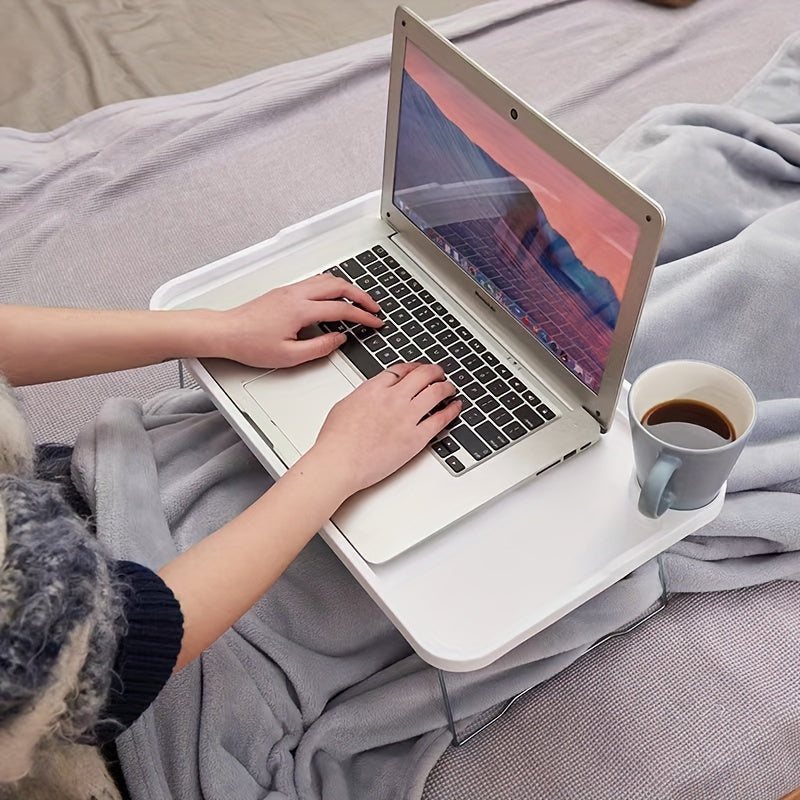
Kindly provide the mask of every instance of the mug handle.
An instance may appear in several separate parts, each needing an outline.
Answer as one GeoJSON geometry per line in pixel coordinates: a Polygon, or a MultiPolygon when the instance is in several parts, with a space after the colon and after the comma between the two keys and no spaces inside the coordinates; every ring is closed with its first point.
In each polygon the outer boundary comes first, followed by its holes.
{"type": "Polygon", "coordinates": [[[681,465],[681,460],[675,456],[661,454],[649,472],[645,481],[641,488],[638,506],[640,513],[651,518],[657,518],[663,515],[671,506],[674,499],[674,494],[668,487],[674,473],[681,465]]]}

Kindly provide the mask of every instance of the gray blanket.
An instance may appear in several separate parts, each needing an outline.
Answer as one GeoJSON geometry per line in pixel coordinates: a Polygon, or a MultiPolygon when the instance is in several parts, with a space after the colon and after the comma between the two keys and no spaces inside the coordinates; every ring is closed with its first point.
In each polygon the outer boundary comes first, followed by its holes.
{"type": "MultiPolygon", "coordinates": [[[[669,221],[664,247],[628,371],[629,378],[656,361],[676,355],[711,359],[741,373],[760,400],[758,426],[730,481],[730,493],[718,520],[671,550],[664,559],[669,590],[682,592],[726,589],[800,575],[800,375],[797,262],[800,249],[800,39],[795,39],[757,80],[727,106],[677,105],[653,112],[608,148],[606,158],[663,204],[669,221]]],[[[425,775],[449,742],[435,671],[418,659],[318,537],[309,544],[273,589],[199,660],[174,677],[154,706],[119,743],[133,798],[415,798],[421,795],[425,775]]],[[[143,405],[131,400],[111,400],[81,436],[76,451],[76,476],[96,511],[100,533],[118,555],[156,567],[242,509],[269,485],[266,477],[202,394],[174,391],[143,405]]],[[[464,719],[565,668],[599,637],[645,611],[659,593],[657,570],[652,562],[486,669],[451,677],[457,712],[464,719]]]]}

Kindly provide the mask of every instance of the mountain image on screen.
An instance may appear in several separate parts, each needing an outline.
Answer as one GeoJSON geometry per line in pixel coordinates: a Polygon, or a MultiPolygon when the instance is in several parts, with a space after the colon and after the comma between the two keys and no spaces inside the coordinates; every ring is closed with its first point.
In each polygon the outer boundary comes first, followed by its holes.
{"type": "MultiPolygon", "coordinates": [[[[598,389],[619,310],[619,299],[610,281],[587,268],[575,254],[568,241],[548,222],[545,212],[528,186],[503,167],[445,116],[427,92],[404,71],[395,174],[395,203],[419,228],[593,390],[598,389]]],[[[495,113],[476,107],[477,113],[495,113]]]]}

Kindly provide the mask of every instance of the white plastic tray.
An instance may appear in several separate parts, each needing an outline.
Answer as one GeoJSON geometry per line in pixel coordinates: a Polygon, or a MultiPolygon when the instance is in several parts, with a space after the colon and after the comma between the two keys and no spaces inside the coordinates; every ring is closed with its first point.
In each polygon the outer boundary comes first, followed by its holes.
{"type": "MultiPolygon", "coordinates": [[[[438,668],[453,671],[470,671],[487,665],[715,517],[723,504],[724,490],[711,505],[696,511],[669,511],[659,520],[646,519],[636,510],[636,485],[623,394],[615,423],[598,444],[573,459],[570,464],[552,470],[386,564],[372,565],[363,560],[330,521],[320,534],[423,659],[438,668]]],[[[192,298],[251,270],[265,268],[269,261],[300,246],[309,236],[378,211],[378,193],[372,193],[284,230],[274,237],[161,285],[151,299],[151,309],[192,306],[192,298]]],[[[286,469],[198,361],[190,361],[188,367],[269,472],[277,478],[286,469]]]]}

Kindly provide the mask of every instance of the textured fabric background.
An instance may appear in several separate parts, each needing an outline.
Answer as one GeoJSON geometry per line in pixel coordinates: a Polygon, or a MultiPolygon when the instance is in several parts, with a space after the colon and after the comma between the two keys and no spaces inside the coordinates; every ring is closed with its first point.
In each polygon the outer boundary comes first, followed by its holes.
{"type": "MultiPolygon", "coordinates": [[[[196,90],[278,64],[293,61],[386,34],[390,30],[395,0],[349,0],[339,3],[308,0],[126,0],[3,0],[0,30],[0,125],[40,131],[50,130],[90,110],[124,100],[196,90]]],[[[437,19],[477,4],[476,0],[417,0],[412,7],[425,19],[437,19]]]]}

